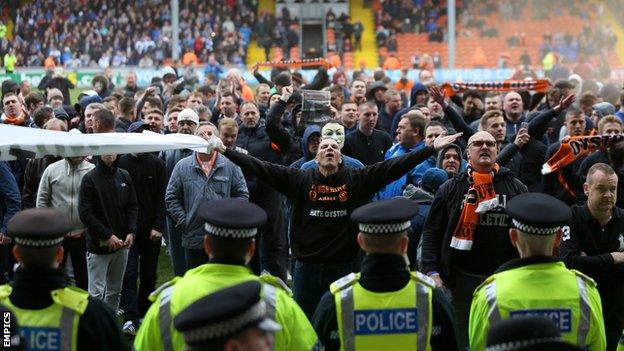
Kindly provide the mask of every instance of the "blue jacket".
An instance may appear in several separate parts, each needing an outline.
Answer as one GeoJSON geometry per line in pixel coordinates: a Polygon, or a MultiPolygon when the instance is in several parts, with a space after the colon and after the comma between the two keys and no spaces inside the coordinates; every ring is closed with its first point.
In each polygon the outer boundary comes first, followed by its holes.
{"type": "Polygon", "coordinates": [[[436,157],[432,156],[420,164],[416,166],[410,174],[409,177],[409,183],[416,185],[417,185],[423,175],[428,169],[436,167],[436,157]]]}
{"type": "Polygon", "coordinates": [[[409,111],[412,107],[416,105],[416,96],[418,92],[423,91],[428,92],[428,91],[424,84],[419,82],[415,82],[411,90],[410,97],[410,106],[402,109],[395,113],[391,125],[391,131],[396,131],[398,127],[398,123],[400,122],[402,116],[409,111]]]}
{"type": "Polygon", "coordinates": [[[292,168],[300,168],[304,163],[313,159],[316,155],[310,155],[308,151],[308,145],[309,139],[314,133],[318,133],[320,136],[321,130],[320,126],[316,125],[309,125],[305,130],[303,136],[301,140],[301,149],[304,156],[294,162],[289,166],[292,168]]]}
{"type": "MultiPolygon", "coordinates": [[[[358,169],[360,168],[364,168],[365,166],[358,160],[354,158],[344,155],[342,155],[343,165],[344,166],[348,168],[358,169]]],[[[318,165],[316,161],[313,158],[312,160],[305,162],[300,168],[301,170],[314,169],[318,169],[318,165]]]]}
{"type": "Polygon", "coordinates": [[[12,217],[14,215],[21,210],[21,201],[20,192],[15,178],[9,166],[6,162],[2,161],[0,164],[0,233],[7,234],[7,226],[8,222],[12,217]]]}
{"type": "Polygon", "coordinates": [[[213,169],[207,178],[197,160],[195,151],[191,156],[184,158],[175,165],[165,193],[165,202],[167,211],[176,224],[176,228],[182,232],[182,247],[190,249],[201,249],[203,245],[203,238],[204,234],[203,223],[198,217],[198,210],[203,201],[224,198],[249,198],[249,193],[241,169],[222,155],[218,153],[213,169]]]}
{"type": "MultiPolygon", "coordinates": [[[[379,199],[389,199],[397,196],[401,196],[405,187],[407,183],[407,173],[400,178],[393,182],[387,185],[381,190],[380,190],[378,195],[379,199]]],[[[409,152],[415,152],[423,149],[425,145],[423,140],[417,144],[410,148],[407,148],[398,143],[394,145],[389,149],[387,151],[385,155],[385,160],[386,160],[400,156],[409,152]]]]}

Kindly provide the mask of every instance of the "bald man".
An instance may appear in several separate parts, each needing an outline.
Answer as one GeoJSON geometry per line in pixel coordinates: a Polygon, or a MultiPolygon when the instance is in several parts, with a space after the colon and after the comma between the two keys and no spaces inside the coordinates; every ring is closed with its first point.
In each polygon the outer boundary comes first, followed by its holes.
{"type": "Polygon", "coordinates": [[[469,165],[466,170],[443,184],[437,192],[422,234],[422,255],[421,270],[432,278],[438,287],[443,287],[451,290],[458,324],[458,334],[461,350],[467,346],[467,331],[470,306],[474,289],[479,285],[501,265],[512,258],[516,258],[517,254],[507,234],[510,228],[510,222],[505,210],[506,201],[516,195],[527,192],[527,187],[514,177],[509,169],[500,166],[496,163],[497,153],[497,144],[495,138],[487,131],[479,131],[469,138],[466,152],[469,165]]]}

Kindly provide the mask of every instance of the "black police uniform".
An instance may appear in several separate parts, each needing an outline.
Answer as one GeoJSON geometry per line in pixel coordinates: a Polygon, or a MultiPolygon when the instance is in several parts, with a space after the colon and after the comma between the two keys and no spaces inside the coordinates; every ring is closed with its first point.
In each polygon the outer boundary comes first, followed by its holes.
{"type": "MultiPolygon", "coordinates": [[[[31,248],[45,248],[60,245],[65,234],[72,230],[67,218],[59,212],[53,209],[29,209],[16,214],[8,224],[8,235],[12,237],[18,246],[25,246],[31,248]]],[[[51,292],[68,286],[68,281],[66,273],[63,268],[29,268],[21,267],[14,273],[14,280],[9,298],[11,304],[21,309],[30,310],[39,310],[47,308],[54,303],[51,292]]],[[[77,335],[77,350],[101,351],[124,350],[124,339],[113,311],[101,301],[89,297],[87,306],[79,321],[77,335]]]]}
{"type": "MultiPolygon", "coordinates": [[[[396,254],[367,254],[364,258],[361,265],[361,275],[358,282],[364,289],[377,293],[391,292],[401,290],[409,283],[411,276],[406,260],[403,256],[396,254]]],[[[407,222],[418,212],[418,205],[404,198],[396,198],[364,205],[352,213],[351,220],[360,223],[360,232],[363,232],[363,224],[372,223],[371,231],[366,234],[392,234],[384,229],[407,222]]],[[[433,292],[432,303],[432,332],[430,343],[433,350],[458,350],[453,312],[451,303],[441,289],[435,288],[433,292]]],[[[312,319],[312,323],[320,340],[328,351],[340,349],[340,343],[337,324],[335,299],[331,292],[327,292],[322,298],[312,319]]]]}

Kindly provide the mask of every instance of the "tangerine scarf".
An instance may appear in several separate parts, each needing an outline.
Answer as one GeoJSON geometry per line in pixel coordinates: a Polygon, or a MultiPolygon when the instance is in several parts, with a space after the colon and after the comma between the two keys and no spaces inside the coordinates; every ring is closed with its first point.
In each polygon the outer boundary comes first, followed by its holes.
{"type": "Polygon", "coordinates": [[[19,115],[15,117],[11,117],[7,115],[4,116],[6,117],[4,121],[7,124],[15,125],[19,126],[23,125],[26,119],[26,114],[22,111],[19,115]]]}
{"type": "Polygon", "coordinates": [[[624,141],[624,135],[592,135],[588,136],[577,136],[567,137],[562,140],[560,147],[542,167],[542,174],[548,174],[556,171],[572,163],[579,158],[584,156],[596,150],[601,149],[608,148],[619,142],[624,141]]]}
{"type": "Polygon", "coordinates": [[[477,209],[480,203],[497,197],[493,184],[493,179],[500,168],[498,164],[494,164],[492,171],[485,173],[479,173],[473,170],[470,164],[467,169],[469,179],[469,188],[464,199],[463,208],[459,221],[454,231],[452,240],[450,246],[455,249],[469,251],[472,247],[475,229],[478,222],[478,216],[477,209]]]}

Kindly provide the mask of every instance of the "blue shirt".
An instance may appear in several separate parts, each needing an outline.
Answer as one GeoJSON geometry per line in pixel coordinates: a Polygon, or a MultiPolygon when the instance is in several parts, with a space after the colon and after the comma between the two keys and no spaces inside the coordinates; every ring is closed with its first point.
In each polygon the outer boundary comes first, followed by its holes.
{"type": "Polygon", "coordinates": [[[614,115],[618,118],[624,123],[624,112],[620,111],[617,111],[614,115]]]}
{"type": "MultiPolygon", "coordinates": [[[[344,155],[342,155],[343,165],[343,166],[356,169],[363,168],[364,168],[364,164],[363,164],[358,160],[354,158],[344,155]]],[[[311,160],[306,162],[299,168],[302,170],[313,169],[317,169],[318,165],[316,161],[313,159],[311,160]]]]}
{"type": "MultiPolygon", "coordinates": [[[[407,173],[397,180],[385,186],[385,188],[379,191],[378,196],[379,200],[392,198],[397,196],[401,196],[405,187],[407,183],[407,173]]],[[[409,152],[415,152],[423,149],[425,145],[424,141],[420,141],[419,143],[415,145],[410,148],[405,147],[400,144],[395,144],[389,149],[387,151],[384,159],[386,160],[400,156],[409,152]]]]}

